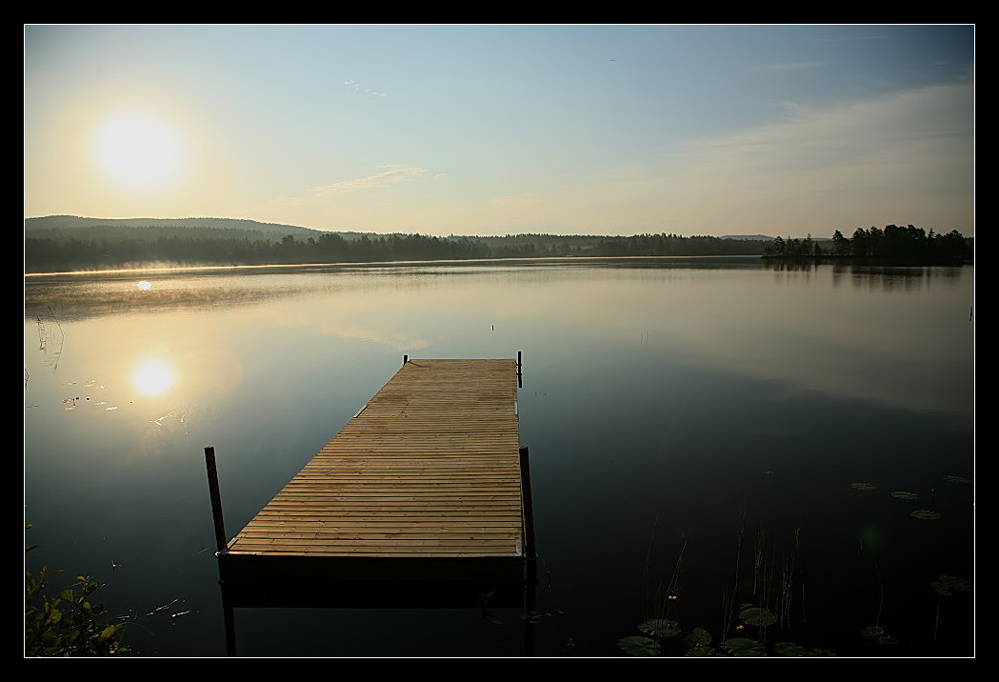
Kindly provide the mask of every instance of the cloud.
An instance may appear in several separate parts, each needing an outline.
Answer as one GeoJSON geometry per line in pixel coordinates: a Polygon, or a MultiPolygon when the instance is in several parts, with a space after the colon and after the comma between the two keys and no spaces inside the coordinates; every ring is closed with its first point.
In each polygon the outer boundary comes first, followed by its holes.
{"type": "Polygon", "coordinates": [[[344,85],[358,92],[362,92],[371,96],[381,97],[385,97],[387,93],[374,91],[370,88],[363,88],[354,80],[349,80],[344,82],[344,85]]]}
{"type": "Polygon", "coordinates": [[[788,173],[781,179],[788,181],[804,179],[793,176],[801,172],[837,171],[848,186],[872,180],[863,176],[870,172],[879,175],[887,171],[903,176],[918,168],[952,169],[955,163],[969,162],[972,142],[972,94],[969,84],[930,87],[896,94],[879,100],[859,101],[823,111],[809,111],[795,104],[783,103],[787,121],[746,131],[724,138],[691,143],[688,147],[696,167],[739,178],[764,172],[788,173]]]}
{"type": "Polygon", "coordinates": [[[319,194],[324,194],[334,192],[354,192],[362,190],[379,188],[410,181],[422,176],[427,170],[417,167],[409,167],[398,165],[386,165],[378,167],[387,169],[376,174],[356,179],[333,183],[328,185],[310,188],[308,191],[319,194]]]}
{"type": "Polygon", "coordinates": [[[545,190],[545,202],[532,204],[530,195],[495,197],[491,207],[509,212],[518,211],[534,220],[581,232],[676,231],[683,234],[766,233],[831,235],[834,229],[895,223],[974,233],[974,84],[962,82],[898,92],[881,98],[867,98],[819,110],[791,102],[780,103],[781,115],[776,122],[717,137],[690,141],[649,163],[606,169],[561,191],[545,190]]]}
{"type": "Polygon", "coordinates": [[[281,198],[270,199],[269,203],[281,206],[287,206],[291,207],[304,205],[307,201],[307,199],[303,197],[279,197],[281,198]]]}

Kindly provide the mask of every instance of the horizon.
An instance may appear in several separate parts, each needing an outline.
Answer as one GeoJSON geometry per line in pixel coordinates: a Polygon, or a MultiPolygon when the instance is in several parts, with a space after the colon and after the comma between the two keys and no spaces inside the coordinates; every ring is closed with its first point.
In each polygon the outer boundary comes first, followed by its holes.
{"type": "Polygon", "coordinates": [[[25,216],[71,215],[96,219],[177,219],[207,217],[281,224],[321,231],[491,237],[512,235],[621,236],[662,233],[693,236],[770,235],[822,238],[892,224],[974,237],[974,25],[930,26],[417,25],[373,26],[120,26],[24,25],[24,108],[25,216]]]}
{"type": "MultiPolygon", "coordinates": [[[[246,218],[211,216],[160,217],[142,216],[135,216],[116,218],[93,216],[82,216],[67,214],[54,214],[41,216],[26,216],[24,220],[64,217],[86,220],[106,221],[121,220],[174,220],[178,221],[191,220],[228,220],[254,222],[263,225],[284,226],[318,232],[334,232],[369,234],[373,236],[386,236],[396,234],[416,234],[420,236],[446,238],[505,238],[525,236],[578,237],[588,238],[609,237],[633,237],[645,234],[670,234],[682,238],[700,237],[739,238],[750,239],[763,238],[774,239],[778,237],[792,239],[803,239],[808,238],[819,241],[832,239],[832,233],[828,236],[811,234],[796,237],[791,235],[755,233],[730,233],[714,235],[695,233],[688,234],[678,233],[659,233],[607,234],[595,233],[591,234],[571,233],[554,234],[550,233],[526,232],[487,235],[470,233],[460,234],[437,235],[409,232],[366,232],[355,230],[325,230],[308,226],[283,223],[267,223],[246,218]]],[[[839,230],[844,237],[849,238],[854,232],[847,233],[839,230]]],[[[928,234],[931,230],[917,224],[912,227],[923,228],[928,234]]],[[[873,227],[883,230],[882,226],[869,226],[861,228],[866,230],[873,227]]],[[[961,234],[967,239],[974,239],[974,235],[961,234]]],[[[897,225],[902,228],[908,225],[897,225]]]]}

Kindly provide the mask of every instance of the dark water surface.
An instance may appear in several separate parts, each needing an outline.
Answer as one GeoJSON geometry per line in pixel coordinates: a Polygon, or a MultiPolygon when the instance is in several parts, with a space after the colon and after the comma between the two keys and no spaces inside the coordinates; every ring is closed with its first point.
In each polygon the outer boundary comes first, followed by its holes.
{"type": "Polygon", "coordinates": [[[211,271],[26,277],[24,479],[26,541],[41,546],[25,556],[28,570],[63,569],[57,587],[87,573],[107,583],[95,596],[115,614],[134,616],[126,641],[139,656],[225,656],[225,634],[203,448],[216,448],[227,534],[236,534],[397,370],[403,357],[524,357],[519,404],[522,443],[530,447],[540,575],[536,618],[525,650],[525,624],[519,609],[390,609],[250,608],[235,610],[237,651],[244,656],[412,656],[624,656],[617,643],[665,608],[683,633],[667,640],[667,653],[683,654],[692,627],[707,629],[716,648],[723,636],[760,638],[757,628],[736,629],[741,604],[764,606],[783,617],[761,634],[770,654],[781,640],[846,656],[969,656],[975,654],[974,594],[959,592],[943,597],[931,586],[942,575],[974,580],[974,268],[765,267],[758,259],[632,259],[624,260],[211,271]],[[940,514],[935,520],[912,517],[920,509],[940,514]],[[863,632],[874,625],[884,630],[881,641],[863,632]]]}

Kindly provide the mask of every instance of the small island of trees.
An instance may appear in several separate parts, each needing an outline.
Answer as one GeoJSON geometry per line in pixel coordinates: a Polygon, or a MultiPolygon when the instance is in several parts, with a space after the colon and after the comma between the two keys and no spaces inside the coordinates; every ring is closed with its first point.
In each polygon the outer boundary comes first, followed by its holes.
{"type": "Polygon", "coordinates": [[[956,230],[943,234],[937,234],[931,229],[928,234],[922,227],[889,225],[882,230],[873,226],[868,229],[858,228],[848,240],[838,229],[834,232],[831,241],[817,242],[809,236],[803,239],[784,239],[779,236],[764,245],[763,258],[804,260],[823,259],[848,259],[916,264],[937,263],[959,263],[973,260],[973,243],[956,230]]]}

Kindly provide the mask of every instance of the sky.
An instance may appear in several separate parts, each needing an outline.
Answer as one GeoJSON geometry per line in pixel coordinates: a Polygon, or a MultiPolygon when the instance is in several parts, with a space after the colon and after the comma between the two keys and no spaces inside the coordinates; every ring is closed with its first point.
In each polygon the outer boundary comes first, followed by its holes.
{"type": "Polygon", "coordinates": [[[849,237],[857,227],[908,225],[974,236],[974,25],[24,25],[24,216],[64,214],[108,218],[228,217],[303,226],[320,230],[436,235],[577,234],[767,235],[831,237],[836,229],[849,237]]]}

